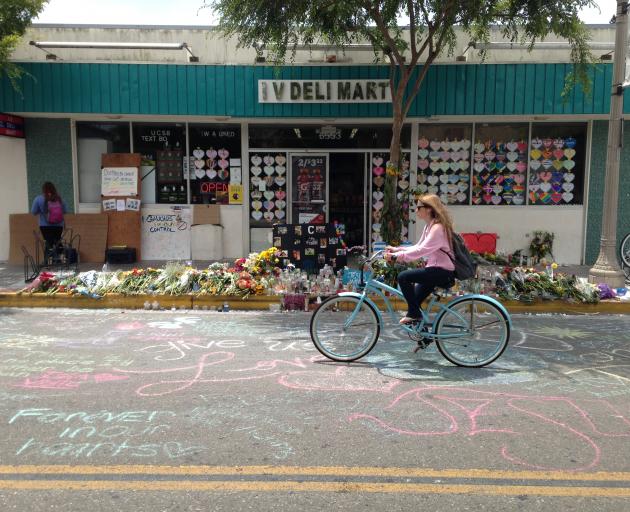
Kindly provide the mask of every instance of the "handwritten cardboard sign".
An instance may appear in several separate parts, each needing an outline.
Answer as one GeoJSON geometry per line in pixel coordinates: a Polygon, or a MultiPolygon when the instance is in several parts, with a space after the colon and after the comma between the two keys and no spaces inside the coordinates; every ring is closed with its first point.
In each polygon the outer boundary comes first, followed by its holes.
{"type": "Polygon", "coordinates": [[[138,169],[134,167],[104,167],[102,170],[101,193],[104,196],[133,196],[137,195],[138,183],[138,169]]]}

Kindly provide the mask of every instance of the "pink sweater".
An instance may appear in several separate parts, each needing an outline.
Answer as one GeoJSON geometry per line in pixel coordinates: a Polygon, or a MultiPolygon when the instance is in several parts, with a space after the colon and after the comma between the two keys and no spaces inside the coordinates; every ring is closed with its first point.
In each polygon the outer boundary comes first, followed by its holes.
{"type": "Polygon", "coordinates": [[[414,261],[423,256],[426,260],[426,267],[439,267],[448,270],[454,270],[454,264],[446,252],[451,253],[451,250],[446,232],[443,226],[439,223],[431,222],[424,227],[421,237],[416,244],[410,247],[402,248],[398,248],[395,253],[398,261],[403,262],[407,262],[414,261]]]}

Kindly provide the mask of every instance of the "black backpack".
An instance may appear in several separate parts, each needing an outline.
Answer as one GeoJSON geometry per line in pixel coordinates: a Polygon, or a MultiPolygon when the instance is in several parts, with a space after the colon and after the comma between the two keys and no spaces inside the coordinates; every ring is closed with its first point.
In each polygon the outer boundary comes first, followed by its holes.
{"type": "Polygon", "coordinates": [[[465,244],[463,238],[457,233],[453,233],[452,238],[453,255],[443,249],[441,250],[447,254],[454,264],[455,269],[454,270],[455,277],[459,280],[469,279],[475,277],[477,272],[477,265],[465,244]]]}

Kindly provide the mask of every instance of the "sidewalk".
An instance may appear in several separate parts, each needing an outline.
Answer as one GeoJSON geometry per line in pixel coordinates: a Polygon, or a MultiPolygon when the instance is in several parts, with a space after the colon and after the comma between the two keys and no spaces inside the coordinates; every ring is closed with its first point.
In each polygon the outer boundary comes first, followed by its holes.
{"type": "MultiPolygon", "coordinates": [[[[79,308],[115,308],[134,309],[146,307],[147,302],[153,303],[157,301],[160,308],[215,309],[227,302],[231,309],[246,310],[268,310],[271,304],[280,304],[280,296],[254,296],[244,300],[239,297],[211,296],[194,297],[190,296],[152,296],[146,295],[124,296],[107,296],[100,299],[95,299],[58,294],[54,296],[48,296],[44,294],[15,294],[25,286],[23,267],[18,265],[10,265],[6,262],[0,262],[0,307],[56,307],[79,308]]],[[[590,304],[569,303],[561,300],[550,300],[526,304],[519,302],[503,302],[507,309],[512,313],[611,314],[630,314],[630,303],[617,301],[603,301],[596,305],[590,304]]],[[[120,265],[108,265],[108,271],[129,270],[134,268],[163,267],[165,261],[142,261],[134,264],[120,265]]],[[[590,266],[560,266],[556,271],[587,278],[590,266]]],[[[80,265],[80,271],[102,270],[103,265],[98,263],[85,263],[80,265]]],[[[214,261],[193,261],[192,267],[205,268],[214,261]]],[[[394,305],[402,310],[405,304],[394,301],[394,305]]]]}

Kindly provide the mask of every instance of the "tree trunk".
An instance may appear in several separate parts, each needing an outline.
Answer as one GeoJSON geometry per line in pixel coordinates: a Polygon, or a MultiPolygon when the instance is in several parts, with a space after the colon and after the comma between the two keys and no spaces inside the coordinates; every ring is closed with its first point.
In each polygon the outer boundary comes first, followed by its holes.
{"type": "Polygon", "coordinates": [[[381,235],[384,241],[390,245],[400,245],[402,238],[403,214],[402,207],[402,203],[397,196],[398,190],[398,180],[400,175],[401,159],[401,151],[400,142],[403,123],[402,106],[402,95],[398,95],[396,99],[393,103],[393,112],[392,135],[390,147],[389,161],[386,167],[386,177],[384,189],[383,211],[381,219],[381,235]]]}

